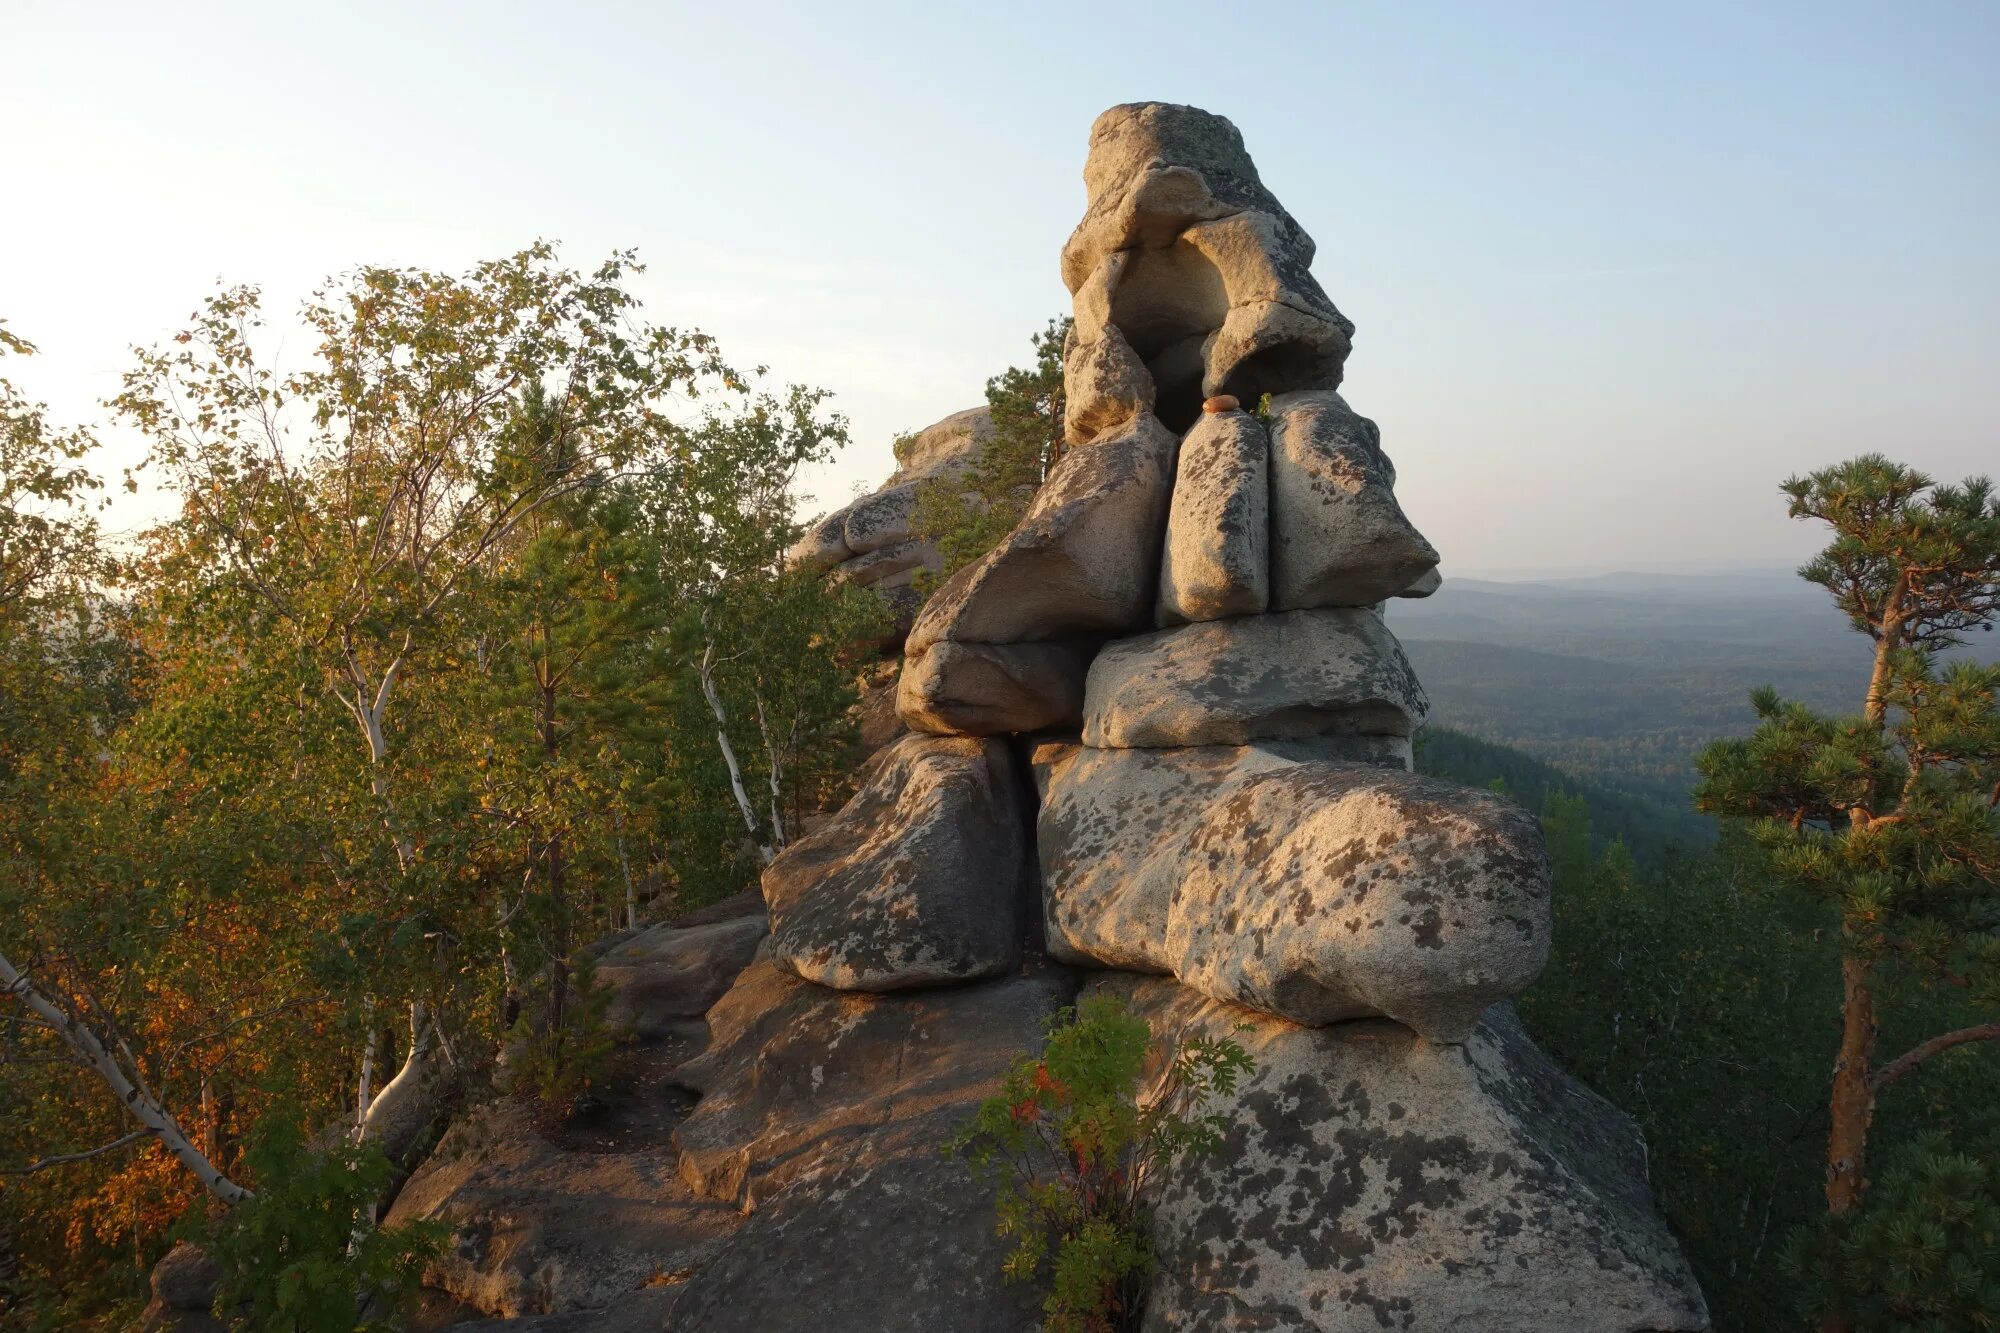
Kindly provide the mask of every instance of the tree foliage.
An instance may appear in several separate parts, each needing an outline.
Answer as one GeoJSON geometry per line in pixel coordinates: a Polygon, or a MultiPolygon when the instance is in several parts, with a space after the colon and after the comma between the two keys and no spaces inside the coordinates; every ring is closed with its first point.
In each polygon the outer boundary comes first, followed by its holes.
{"type": "MultiPolygon", "coordinates": [[[[1841,1005],[1841,936],[1830,903],[1775,886],[1765,850],[1740,826],[1726,828],[1719,840],[1628,859],[1599,817],[1626,828],[1618,795],[1488,743],[1442,750],[1446,776],[1522,798],[1515,779],[1530,774],[1555,868],[1554,943],[1548,967],[1517,1003],[1534,1038],[1564,1067],[1635,1117],[1645,1135],[1652,1188],[1700,1283],[1719,1333],[1758,1333],[1806,1327],[1827,1275],[1819,1264],[1793,1262],[1823,1213],[1827,1070],[1839,1037],[1825,1019],[1841,1005]]],[[[2000,1048],[1973,1048],[1934,1064],[1881,1107],[1876,1131],[1886,1143],[1906,1143],[1927,1132],[1943,1133],[1963,1154],[1990,1132],[2000,1097],[2000,1048]]],[[[1890,977],[1894,1002],[1884,1006],[1883,1037],[1890,1050],[1913,1047],[1927,1034],[1958,1029],[1980,1018],[1977,996],[1959,987],[1925,985],[1913,974],[1890,977]]],[[[1437,754],[1420,745],[1419,762],[1428,771],[1437,754]]]]}
{"type": "Polygon", "coordinates": [[[374,1226],[373,1210],[396,1169],[374,1146],[342,1143],[315,1149],[293,1114],[281,1109],[264,1118],[248,1138],[243,1165],[260,1187],[253,1198],[196,1229],[204,1251],[223,1273],[214,1311],[232,1326],[268,1333],[342,1333],[400,1328],[426,1264],[444,1253],[450,1228],[438,1223],[411,1223],[390,1229],[374,1226]]]}
{"type": "Polygon", "coordinates": [[[177,507],[110,561],[89,518],[88,434],[59,432],[10,388],[0,391],[7,469],[1,544],[0,670],[0,949],[20,1001],[0,1007],[0,1172],[0,1221],[16,1238],[21,1296],[59,1325],[140,1295],[143,1267],[200,1188],[173,1158],[214,1168],[202,1181],[222,1200],[256,1192],[255,1127],[287,1107],[319,1126],[359,1127],[399,1064],[435,1100],[478,1094],[510,1032],[526,1032],[556,1102],[597,1076],[604,1034],[571,956],[592,934],[736,892],[754,881],[766,845],[837,792],[857,665],[842,648],[881,612],[873,597],[784,569],[796,470],[846,439],[822,393],[732,368],[705,334],[649,324],[630,291],[631,256],[577,272],[540,244],[461,274],[368,267],[332,279],[300,312],[311,341],[301,363],[281,369],[255,288],[218,289],[177,336],[139,352],[114,407],[150,444],[130,484],[153,481],[177,507]],[[722,743],[756,786],[758,829],[745,830],[722,743]],[[722,719],[697,679],[706,656],[722,719]]]}
{"type": "Polygon", "coordinates": [[[1893,1151],[1864,1211],[1837,1217],[1820,1230],[1803,1232],[1787,1258],[1806,1277],[1812,1310],[1839,1309],[1858,1327],[1887,1333],[1982,1333],[2000,1326],[2000,1136],[1990,1134],[1960,1150],[1945,1135],[1933,1132],[1893,1151]]]}
{"type": "Polygon", "coordinates": [[[1019,523],[1035,493],[1065,455],[1063,351],[1071,330],[1069,317],[1053,318],[1043,330],[1031,335],[1032,364],[1011,368],[988,380],[985,391],[994,431],[966,478],[937,479],[919,486],[913,526],[919,535],[937,544],[943,562],[938,578],[945,579],[995,546],[1019,523]]]}
{"type": "MultiPolygon", "coordinates": [[[[1827,589],[1852,625],[1871,639],[1875,658],[1858,715],[1826,715],[1763,688],[1752,697],[1758,728],[1748,738],[1716,742],[1700,756],[1699,808],[1744,822],[1765,850],[1775,878],[1825,903],[1837,920],[1841,943],[1841,1035],[1829,1090],[1825,1193],[1831,1226],[1844,1233],[1868,1196],[1868,1148],[1880,1096],[1938,1056],[2000,1035],[2000,806],[2000,668],[1966,660],[1942,664],[1937,655],[2000,616],[2000,500],[1984,477],[1951,488],[1873,454],[1784,483],[1791,515],[1826,522],[1833,541],[1799,573],[1827,589]],[[1977,1021],[1923,1037],[1888,1061],[1877,1058],[1885,986],[1962,990],[1977,1008],[1977,1021]]],[[[1823,1308],[1823,1329],[1854,1328],[1854,1312],[1836,1291],[1823,1308]]]]}

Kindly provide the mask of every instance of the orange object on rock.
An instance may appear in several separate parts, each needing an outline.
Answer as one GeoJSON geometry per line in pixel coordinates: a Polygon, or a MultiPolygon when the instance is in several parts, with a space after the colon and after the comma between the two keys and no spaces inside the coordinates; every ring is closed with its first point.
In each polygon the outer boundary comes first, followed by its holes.
{"type": "Polygon", "coordinates": [[[1203,412],[1211,414],[1218,414],[1226,412],[1240,410],[1240,401],[1236,396],[1224,394],[1211,397],[1205,400],[1203,404],[1203,412]]]}

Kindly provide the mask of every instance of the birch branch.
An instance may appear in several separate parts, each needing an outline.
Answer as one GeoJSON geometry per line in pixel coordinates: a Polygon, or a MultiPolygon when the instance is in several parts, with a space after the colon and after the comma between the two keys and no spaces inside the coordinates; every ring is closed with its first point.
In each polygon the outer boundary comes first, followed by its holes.
{"type": "Polygon", "coordinates": [[[73,1153],[45,1157],[19,1168],[0,1168],[0,1175],[27,1176],[48,1168],[90,1159],[117,1150],[135,1142],[153,1137],[151,1130],[139,1129],[94,1148],[73,1153]]]}
{"type": "Polygon", "coordinates": [[[93,1069],[150,1136],[155,1136],[221,1202],[232,1205],[251,1197],[249,1192],[229,1179],[192,1144],[163,1105],[148,1091],[143,1091],[91,1029],[39,991],[4,955],[0,955],[0,994],[18,996],[26,1006],[55,1027],[61,1039],[93,1069]]]}

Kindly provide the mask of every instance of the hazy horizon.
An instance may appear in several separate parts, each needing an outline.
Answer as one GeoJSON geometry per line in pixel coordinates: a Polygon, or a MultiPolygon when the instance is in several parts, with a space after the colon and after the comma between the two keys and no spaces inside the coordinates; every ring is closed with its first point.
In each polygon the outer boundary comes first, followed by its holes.
{"type": "MultiPolygon", "coordinates": [[[[456,269],[548,236],[579,266],[631,245],[652,265],[640,286],[652,319],[713,332],[732,358],[834,391],[856,443],[801,484],[815,510],[886,476],[892,436],[979,401],[983,378],[1025,357],[1028,332],[1067,307],[1055,258],[1084,201],[1079,177],[1090,121],[1108,104],[1146,98],[1193,102],[1233,118],[1272,188],[1319,242],[1318,277],[1359,330],[1344,392],[1381,425],[1406,509],[1444,553],[1447,576],[1556,577],[1627,570],[1789,568],[1821,540],[1784,517],[1778,481],[1864,450],[1883,450],[1947,479],[1994,467],[2000,395],[1987,353],[2000,337],[2000,266],[1988,234],[2000,204],[2000,10],[1965,5],[1684,7],[1649,14],[1576,4],[1508,14],[1486,8],[1272,7],[1236,51],[1215,42],[1210,9],[1025,6],[967,16],[880,5],[859,16],[784,6],[676,13],[634,5],[559,14],[523,6],[285,10],[231,5],[66,7],[0,2],[0,36],[12,54],[0,158],[15,206],[0,211],[0,317],[45,354],[6,370],[62,420],[97,423],[135,344],[169,336],[217,280],[261,282],[280,316],[324,274],[376,262],[456,269]]],[[[130,435],[106,429],[108,473],[137,456],[130,435]]],[[[158,507],[144,497],[113,510],[114,524],[140,522],[158,507]]]]}

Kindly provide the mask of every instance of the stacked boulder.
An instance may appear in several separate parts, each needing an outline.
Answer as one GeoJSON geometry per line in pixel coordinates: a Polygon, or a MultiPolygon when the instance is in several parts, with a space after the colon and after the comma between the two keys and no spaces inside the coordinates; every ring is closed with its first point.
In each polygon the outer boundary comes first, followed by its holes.
{"type": "Polygon", "coordinates": [[[1262,184],[1234,126],[1196,108],[1140,103],[1099,118],[1085,171],[1090,204],[1062,257],[1075,320],[1065,355],[1067,452],[1012,533],[942,585],[912,622],[896,701],[909,734],[878,756],[856,800],[766,872],[773,963],[800,978],[858,993],[1007,976],[1027,957],[1112,973],[1090,986],[1121,991],[1158,1026],[1245,1033],[1261,1067],[1239,1098],[1243,1117],[1218,1160],[1190,1165],[1163,1187],[1147,1327],[1702,1329],[1702,1301],[1645,1194],[1642,1146],[1629,1122],[1546,1064],[1501,1003],[1535,979],[1550,948],[1549,867],[1536,822],[1510,801],[1412,774],[1410,741],[1427,703],[1381,606],[1437,587],[1437,553],[1402,512],[1378,431],[1337,393],[1353,330],[1309,274],[1312,241],[1262,184]]]}
{"type": "Polygon", "coordinates": [[[917,618],[908,641],[898,709],[914,731],[972,736],[1031,731],[1047,947],[1062,962],[1168,973],[1202,992],[1309,1024],[1385,1015],[1442,1040],[1463,1040],[1488,1006],[1528,985],[1547,957],[1549,880],[1534,823],[1507,802],[1409,775],[1410,737],[1427,709],[1421,688],[1379,612],[1382,601],[1436,587],[1437,553],[1403,514],[1377,430],[1337,394],[1353,329],[1309,274],[1313,242],[1262,185],[1233,125],[1194,108],[1149,104],[1116,108],[1097,121],[1085,174],[1090,206],[1063,254],[1076,317],[1065,359],[1067,454],[1023,521],[996,549],[946,583],[917,618]]]}
{"type": "MultiPolygon", "coordinates": [[[[726,966],[689,970],[692,925],[624,944],[633,995],[715,995],[686,1054],[659,1055],[660,1076],[692,1101],[672,1116],[671,1153],[649,1139],[616,1160],[660,1183],[616,1193],[657,1272],[572,1328],[1020,1331],[1039,1325],[1034,1294],[1003,1283],[991,1193],[939,1151],[1059,1009],[1081,994],[1119,995],[1157,1031],[1235,1037],[1256,1065],[1219,1112],[1228,1128],[1216,1153],[1177,1164],[1150,1187],[1155,1259],[1142,1322],[1147,1333],[1200,1329],[1655,1333],[1706,1329],[1702,1298],[1649,1196],[1637,1127],[1538,1053],[1504,1002],[1535,979],[1550,946],[1550,869],[1535,821],[1505,799],[1414,775],[1410,740],[1427,704],[1381,605],[1437,587],[1437,555],[1400,509],[1377,430],[1337,393],[1354,330],[1311,278],[1312,241],[1262,184],[1234,125],[1196,108],[1150,103],[1112,108],[1092,128],[1086,216],[1062,253],[1076,318],[1065,356],[1067,453],[1006,539],[945,582],[911,618],[895,700],[903,727],[868,758],[854,799],[772,860],[762,878],[764,918],[729,927],[726,966]]],[[[452,1291],[483,1310],[575,1309],[546,1293],[628,1285],[644,1260],[567,1217],[524,1243],[527,1187],[541,1188],[546,1155],[460,1133],[408,1191],[461,1228],[452,1291]]],[[[817,524],[795,557],[913,601],[915,570],[937,565],[910,527],[918,481],[958,467],[985,427],[963,413],[922,434],[887,487],[817,524]]],[[[667,1038],[682,1032],[683,1008],[652,1002],[667,1038]]]]}

